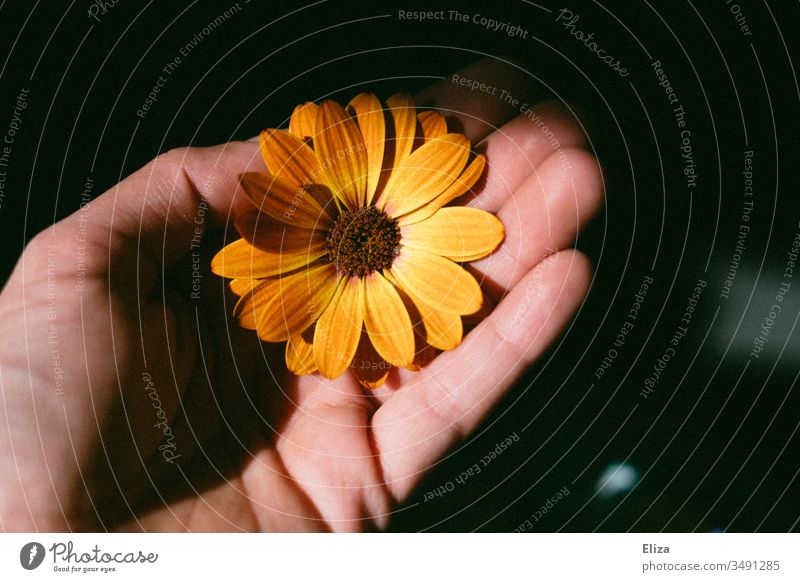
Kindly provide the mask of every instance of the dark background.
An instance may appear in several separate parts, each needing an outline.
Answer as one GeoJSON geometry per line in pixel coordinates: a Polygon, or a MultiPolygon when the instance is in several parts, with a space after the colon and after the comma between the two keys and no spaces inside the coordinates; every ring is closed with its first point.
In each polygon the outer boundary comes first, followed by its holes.
{"type": "Polygon", "coordinates": [[[800,219],[799,173],[800,94],[795,64],[800,13],[796,4],[755,2],[542,2],[351,3],[330,0],[307,4],[239,0],[240,10],[195,47],[170,77],[144,120],[135,115],[164,67],[198,32],[235,2],[119,2],[90,19],[90,1],[25,4],[23,9],[0,5],[1,133],[5,135],[19,90],[30,89],[20,128],[14,138],[0,210],[4,281],[29,237],[78,209],[87,176],[92,177],[96,196],[164,150],[183,145],[208,145],[252,137],[265,127],[284,125],[296,102],[332,97],[345,101],[363,89],[385,96],[400,90],[415,91],[485,55],[511,56],[555,96],[589,113],[593,149],[606,171],[606,207],[577,242],[597,266],[591,293],[572,326],[469,441],[436,466],[413,499],[392,520],[393,531],[487,531],[797,531],[800,517],[799,342],[800,269],[796,273],[762,354],[751,357],[752,342],[773,302],[800,219]],[[528,39],[512,38],[473,23],[400,21],[400,10],[457,10],[519,25],[528,30],[528,39]],[[687,188],[679,129],[650,63],[659,59],[686,112],[698,178],[694,189],[687,188]],[[728,300],[719,297],[735,250],[744,196],[744,153],[753,150],[754,206],[742,256],[728,300]],[[654,365],[667,348],[699,278],[707,282],[687,334],[649,397],[639,395],[654,365]],[[555,21],[564,6],[581,17],[576,25],[626,65],[631,75],[622,79],[555,21]],[[594,373],[610,350],[645,275],[654,277],[636,323],[609,370],[598,380],[594,373]],[[520,438],[482,470],[462,483],[455,479],[513,432],[520,438]],[[626,465],[615,488],[599,486],[618,463],[626,465]],[[752,34],[744,35],[732,11],[736,5],[752,34]],[[426,502],[426,491],[453,489],[426,502]],[[549,503],[565,487],[570,494],[549,503]]]}

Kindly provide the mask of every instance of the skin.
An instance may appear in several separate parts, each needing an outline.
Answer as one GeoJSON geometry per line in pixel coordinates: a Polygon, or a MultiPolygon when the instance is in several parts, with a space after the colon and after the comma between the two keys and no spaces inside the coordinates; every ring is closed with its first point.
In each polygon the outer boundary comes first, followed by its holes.
{"type": "MultiPolygon", "coordinates": [[[[227,224],[248,206],[237,186],[239,173],[265,170],[255,142],[235,142],[216,147],[173,150],[161,156],[71,216],[38,235],[30,242],[0,296],[0,528],[7,531],[124,530],[167,531],[357,531],[385,529],[393,509],[407,499],[424,475],[450,449],[471,433],[526,369],[555,340],[583,301],[592,275],[587,258],[568,248],[602,203],[602,176],[596,160],[585,150],[585,135],[570,112],[554,101],[535,105],[552,135],[495,97],[443,80],[416,97],[420,105],[438,108],[488,155],[488,170],[473,199],[461,201],[496,213],[506,225],[506,240],[493,255],[470,265],[490,298],[489,316],[471,330],[457,349],[440,355],[417,373],[393,369],[384,387],[368,393],[348,374],[335,380],[286,374],[282,346],[263,344],[230,317],[231,296],[223,294],[224,282],[204,270],[199,301],[191,300],[192,239],[198,226],[204,231],[202,266],[221,245],[227,224]]],[[[481,60],[458,74],[507,89],[522,101],[534,104],[536,90],[514,66],[481,60]]]]}

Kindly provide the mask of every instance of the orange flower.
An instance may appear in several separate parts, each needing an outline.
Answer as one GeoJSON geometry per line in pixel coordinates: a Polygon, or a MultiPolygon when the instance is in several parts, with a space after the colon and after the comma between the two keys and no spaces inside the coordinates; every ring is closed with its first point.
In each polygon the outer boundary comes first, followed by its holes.
{"type": "Polygon", "coordinates": [[[463,334],[461,316],[477,313],[483,301],[479,283],[457,263],[479,259],[491,253],[504,238],[504,226],[494,215],[478,209],[445,205],[470,190],[484,171],[485,159],[481,154],[470,159],[470,144],[464,135],[448,132],[444,118],[436,111],[417,112],[412,97],[401,93],[388,99],[386,109],[374,95],[361,93],[345,108],[333,101],[300,104],[293,113],[288,131],[269,129],[260,134],[260,149],[269,172],[243,174],[242,187],[256,209],[240,218],[235,225],[242,238],[224,247],[212,260],[212,271],[231,280],[230,287],[240,298],[233,311],[243,327],[256,330],[263,341],[286,342],[287,368],[297,374],[319,373],[333,379],[351,367],[362,384],[370,388],[381,386],[392,366],[417,369],[414,363],[418,348],[426,344],[444,351],[458,346],[463,334]]]}

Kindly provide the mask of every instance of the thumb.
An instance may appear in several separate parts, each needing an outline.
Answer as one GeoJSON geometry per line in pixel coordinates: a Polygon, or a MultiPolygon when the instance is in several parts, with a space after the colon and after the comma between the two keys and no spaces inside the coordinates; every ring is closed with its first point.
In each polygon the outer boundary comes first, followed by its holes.
{"type": "MultiPolygon", "coordinates": [[[[225,224],[231,216],[236,216],[249,206],[245,196],[237,193],[240,174],[250,171],[266,171],[257,144],[248,142],[233,142],[219,146],[200,148],[178,148],[162,154],[77,212],[55,225],[51,234],[57,241],[72,241],[76,249],[66,249],[66,254],[84,258],[82,267],[87,279],[100,279],[107,285],[109,274],[113,275],[113,282],[128,284],[132,276],[145,284],[189,252],[193,244],[197,244],[207,229],[225,224]]],[[[145,296],[149,289],[139,289],[145,296]]]]}

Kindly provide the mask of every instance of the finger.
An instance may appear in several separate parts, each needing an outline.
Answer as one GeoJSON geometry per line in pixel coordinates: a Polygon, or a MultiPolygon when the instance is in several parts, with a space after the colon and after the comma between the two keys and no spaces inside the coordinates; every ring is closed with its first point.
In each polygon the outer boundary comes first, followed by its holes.
{"type": "Polygon", "coordinates": [[[546,158],[564,148],[585,147],[586,135],[581,124],[571,110],[561,102],[550,100],[532,106],[526,114],[519,115],[492,133],[476,146],[477,150],[485,154],[487,158],[486,177],[481,185],[465,197],[464,203],[495,213],[510,199],[512,195],[546,158]]]}
{"type": "Polygon", "coordinates": [[[54,227],[53,235],[66,241],[75,241],[75,231],[84,231],[86,246],[94,250],[86,254],[86,276],[103,275],[116,266],[117,274],[124,274],[127,267],[138,263],[140,267],[169,267],[188,252],[199,240],[207,228],[224,224],[230,216],[242,211],[248,204],[243,194],[236,195],[240,176],[244,172],[265,170],[257,145],[245,142],[234,142],[220,146],[205,148],[181,148],[163,154],[90,203],[85,210],[86,216],[91,216],[91,229],[86,229],[81,220],[84,216],[77,212],[54,227]],[[109,252],[100,252],[105,247],[109,252]]]}
{"type": "Polygon", "coordinates": [[[175,497],[164,503],[147,508],[144,514],[137,519],[117,527],[115,531],[179,531],[215,532],[230,531],[320,532],[327,531],[326,525],[286,470],[276,452],[270,448],[259,446],[253,452],[240,474],[236,473],[215,484],[203,483],[202,477],[196,478],[199,483],[193,483],[194,490],[184,495],[175,497]]]}
{"type": "Polygon", "coordinates": [[[450,129],[463,132],[475,144],[518,113],[520,104],[532,99],[537,91],[536,85],[530,76],[521,68],[508,61],[494,58],[485,58],[471,64],[455,73],[423,90],[415,98],[418,106],[438,108],[450,123],[457,126],[450,129]],[[512,104],[513,98],[518,100],[516,106],[512,104]],[[505,94],[511,96],[511,100],[504,98],[505,94]]]}
{"type": "Polygon", "coordinates": [[[574,246],[579,232],[600,208],[603,198],[603,178],[597,160],[585,150],[569,148],[551,154],[518,188],[497,214],[505,226],[506,235],[502,245],[491,255],[469,265],[495,301],[518,282],[526,273],[546,257],[561,249],[574,246]]]}
{"type": "Polygon", "coordinates": [[[296,380],[297,384],[306,384],[301,389],[296,406],[281,427],[276,443],[276,448],[288,473],[299,487],[313,500],[315,508],[334,531],[358,531],[371,527],[384,527],[390,509],[366,432],[373,409],[354,377],[348,374],[334,380],[321,379],[317,377],[303,377],[296,380]]]}
{"type": "Polygon", "coordinates": [[[497,309],[472,332],[457,350],[440,355],[418,380],[398,393],[377,411],[373,419],[374,442],[380,458],[386,482],[395,498],[401,500],[408,495],[423,473],[457,441],[472,431],[531,363],[542,354],[566,325],[582,301],[588,289],[591,270],[588,260],[577,251],[569,250],[554,255],[541,263],[522,280],[500,304],[497,309]]]}

